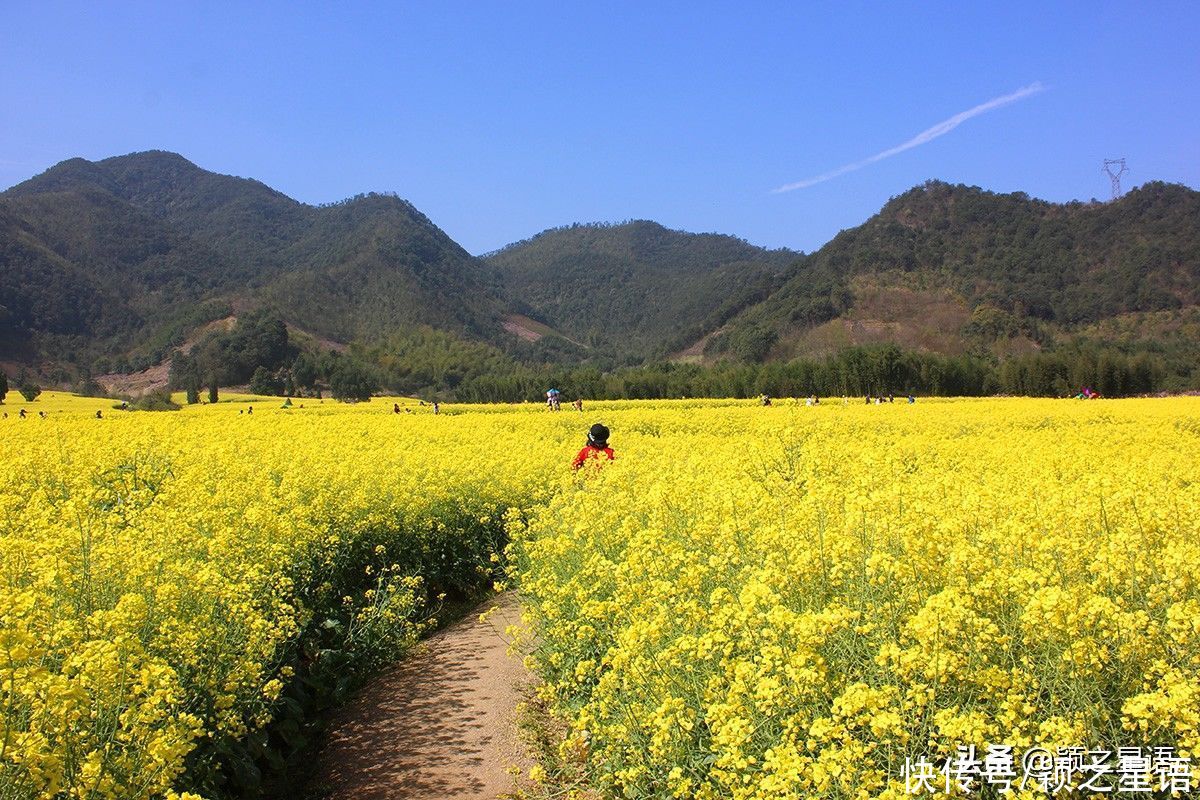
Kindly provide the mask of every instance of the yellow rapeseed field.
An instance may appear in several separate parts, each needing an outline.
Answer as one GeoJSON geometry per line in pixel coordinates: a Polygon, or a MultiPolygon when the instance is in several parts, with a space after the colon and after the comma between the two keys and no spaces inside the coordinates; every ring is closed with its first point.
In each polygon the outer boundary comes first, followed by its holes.
{"type": "Polygon", "coordinates": [[[684,404],[610,414],[619,461],[557,496],[514,535],[511,553],[541,640],[534,661],[544,677],[543,695],[572,726],[563,753],[584,754],[595,785],[605,796],[690,798],[893,797],[905,794],[905,760],[942,763],[964,745],[1062,748],[1175,747],[1180,758],[1200,753],[1200,399],[1122,401],[1000,400],[870,406],[827,401],[816,407],[716,408],[684,404]]]}
{"type": "Polygon", "coordinates": [[[25,404],[14,392],[3,407],[0,471],[0,798],[150,798],[185,786],[205,790],[222,784],[222,774],[254,772],[247,750],[264,749],[261,733],[270,721],[306,698],[282,696],[295,677],[328,679],[349,666],[361,669],[399,654],[420,631],[426,589],[463,593],[494,579],[492,558],[503,550],[503,512],[513,501],[529,506],[545,496],[544,473],[556,459],[555,448],[514,435],[514,424],[483,415],[392,414],[390,401],[351,406],[309,400],[289,411],[269,397],[161,413],[113,411],[112,403],[50,395],[25,404]]]}
{"type": "Polygon", "coordinates": [[[48,415],[16,419],[20,398],[9,394],[0,462],[0,797],[146,798],[234,792],[252,760],[305,730],[293,719],[329,677],[395,658],[418,636],[439,593],[466,594],[507,571],[527,601],[543,695],[571,729],[562,751],[582,762],[600,793],[634,797],[876,797],[903,794],[902,764],[915,757],[944,758],[960,745],[1172,746],[1189,756],[1200,736],[1200,400],[1063,401],[999,400],[891,404],[699,401],[588,404],[585,415],[530,406],[446,407],[436,416],[411,401],[384,399],[354,406],[261,398],[160,413],[115,411],[102,401],[47,396],[24,406],[48,415]],[[618,460],[575,476],[567,467],[590,422],[609,424],[618,460]]]}

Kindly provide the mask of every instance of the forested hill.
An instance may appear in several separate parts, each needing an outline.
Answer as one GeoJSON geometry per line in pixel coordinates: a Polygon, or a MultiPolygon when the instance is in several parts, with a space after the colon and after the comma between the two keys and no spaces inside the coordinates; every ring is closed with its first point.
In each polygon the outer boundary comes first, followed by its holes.
{"type": "Polygon", "coordinates": [[[516,243],[484,258],[499,274],[511,303],[519,310],[596,349],[641,357],[664,356],[715,329],[743,308],[764,299],[786,279],[802,256],[791,250],[766,250],[729,235],[687,233],[668,229],[648,220],[613,225],[581,224],[548,230],[526,241],[516,243]]]}
{"type": "Polygon", "coordinates": [[[1156,331],[1144,321],[1155,318],[1171,328],[1171,319],[1200,303],[1200,192],[1179,185],[1151,182],[1112,202],[1053,204],[1017,194],[997,194],[966,186],[930,181],[895,198],[863,225],[844,231],[798,266],[794,275],[765,301],[743,312],[709,343],[709,356],[738,352],[752,359],[816,354],[848,346],[889,340],[908,348],[955,353],[990,347],[1043,347],[1084,332],[1103,337],[1103,321],[1121,318],[1153,339],[1156,331]]]}
{"type": "Polygon", "coordinates": [[[34,347],[42,358],[75,360],[131,354],[140,362],[157,360],[195,327],[236,310],[264,307],[316,334],[341,341],[378,338],[400,327],[426,325],[476,338],[500,337],[501,306],[484,267],[410,204],[394,196],[371,194],[321,208],[302,204],[258,182],[207,172],[174,153],[145,152],[93,162],[74,158],[0,194],[0,342],[9,350],[34,347]]]}
{"type": "Polygon", "coordinates": [[[197,349],[194,359],[175,362],[175,373],[239,383],[263,367],[285,386],[300,348],[310,355],[348,350],[393,389],[434,389],[466,396],[465,381],[493,386],[495,398],[534,396],[547,371],[575,366],[594,371],[671,361],[738,364],[823,359],[859,348],[892,347],[917,359],[971,359],[981,371],[993,371],[1009,361],[1058,352],[1066,363],[1097,363],[1101,348],[1121,357],[1144,354],[1175,388],[1200,383],[1200,192],[1182,186],[1151,182],[1110,203],[1055,203],[931,181],[894,198],[864,224],[842,232],[814,254],[760,248],[729,235],[681,233],[648,221],[555,228],[481,258],[474,258],[410,204],[392,195],[369,194],[320,208],[301,203],[257,181],[208,172],[176,154],[154,151],[91,162],[72,158],[0,194],[0,365],[38,368],[61,384],[91,373],[134,372],[157,364],[160,383],[174,351],[197,349]],[[302,345],[287,339],[286,330],[304,333],[302,345]]]}

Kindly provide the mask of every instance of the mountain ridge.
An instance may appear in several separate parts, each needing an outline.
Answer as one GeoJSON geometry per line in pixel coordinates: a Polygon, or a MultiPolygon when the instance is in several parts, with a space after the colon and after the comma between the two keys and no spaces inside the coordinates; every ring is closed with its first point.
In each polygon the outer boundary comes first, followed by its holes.
{"type": "Polygon", "coordinates": [[[327,341],[363,344],[370,353],[400,333],[425,351],[444,346],[497,359],[529,363],[588,363],[603,369],[670,359],[757,362],[821,356],[852,346],[893,344],[915,351],[1000,359],[1084,340],[1187,353],[1188,311],[1200,305],[1200,193],[1182,185],[1151,182],[1110,203],[1058,203],[933,180],[897,195],[862,224],[843,230],[814,253],[759,247],[735,236],[673,230],[651,220],[560,225],[477,257],[471,255],[414,206],[393,194],[366,194],[319,206],[304,204],[256,180],[209,172],[173,152],[148,151],[94,161],[68,159],[0,193],[0,350],[23,361],[64,365],[73,372],[141,369],[164,360],[196,330],[236,312],[262,311],[327,341]]]}
{"type": "MultiPolygon", "coordinates": [[[[1045,336],[1121,314],[1189,307],[1200,303],[1200,192],[1175,184],[1150,182],[1109,203],[1054,203],[1031,199],[1023,193],[998,194],[973,187],[930,181],[893,198],[863,224],[843,231],[808,258],[794,276],[767,299],[732,319],[726,341],[758,331],[763,356],[786,357],[805,354],[802,333],[851,313],[857,300],[854,281],[923,283],[930,289],[950,291],[962,301],[977,327],[1003,326],[1045,336]]],[[[724,352],[719,341],[709,356],[724,352]]]]}
{"type": "Polygon", "coordinates": [[[718,326],[746,305],[768,295],[803,254],[785,249],[767,250],[726,234],[678,232],[646,219],[619,223],[576,224],[549,229],[486,255],[485,261],[498,271],[516,309],[596,347],[610,347],[621,339],[637,356],[663,356],[694,334],[718,326]]]}
{"type": "MultiPolygon", "coordinates": [[[[111,313],[110,318],[129,317],[124,325],[96,314],[76,318],[63,330],[47,330],[28,314],[6,318],[8,339],[18,335],[17,324],[29,335],[49,334],[50,358],[61,357],[79,342],[54,342],[54,334],[103,341],[102,354],[115,355],[136,340],[155,338],[146,326],[162,328],[191,305],[210,303],[271,307],[317,333],[344,340],[375,336],[390,323],[430,325],[484,338],[500,337],[502,310],[482,265],[409,203],[391,195],[361,195],[329,206],[307,206],[254,180],[209,173],[176,154],[149,151],[92,162],[72,158],[0,194],[0,207],[8,224],[0,236],[16,250],[7,255],[0,304],[35,308],[45,297],[32,297],[28,273],[55,268],[67,287],[56,294],[91,299],[83,305],[114,306],[96,283],[116,286],[137,314],[111,313]],[[161,283],[169,276],[172,290],[164,294],[161,283]]],[[[166,354],[161,347],[141,359],[161,360],[166,354]]],[[[179,340],[184,332],[178,330],[168,338],[179,340]]]]}

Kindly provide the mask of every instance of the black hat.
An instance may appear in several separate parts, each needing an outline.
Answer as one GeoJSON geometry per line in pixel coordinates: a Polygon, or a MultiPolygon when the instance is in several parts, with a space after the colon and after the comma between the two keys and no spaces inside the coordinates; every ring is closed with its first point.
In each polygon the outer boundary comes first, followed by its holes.
{"type": "Polygon", "coordinates": [[[598,447],[604,447],[607,443],[610,432],[606,426],[600,423],[596,423],[589,429],[588,436],[588,443],[598,447]]]}

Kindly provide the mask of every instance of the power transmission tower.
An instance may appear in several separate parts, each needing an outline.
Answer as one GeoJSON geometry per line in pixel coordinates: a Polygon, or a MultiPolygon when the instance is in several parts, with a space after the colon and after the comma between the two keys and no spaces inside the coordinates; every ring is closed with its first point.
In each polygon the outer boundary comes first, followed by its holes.
{"type": "Polygon", "coordinates": [[[1120,180],[1121,176],[1128,171],[1125,158],[1118,159],[1105,159],[1103,162],[1103,171],[1108,174],[1111,180],[1112,188],[1112,199],[1114,200],[1120,197],[1121,193],[1120,180]]]}

